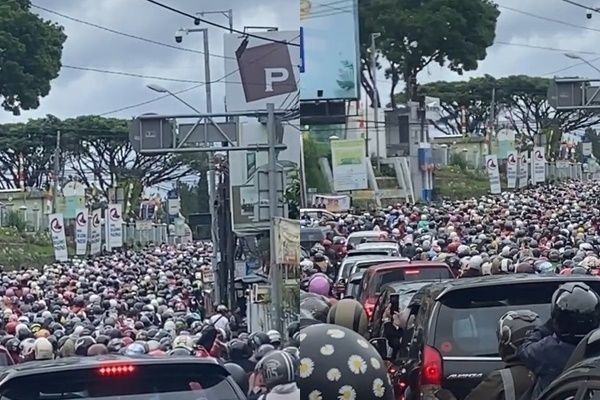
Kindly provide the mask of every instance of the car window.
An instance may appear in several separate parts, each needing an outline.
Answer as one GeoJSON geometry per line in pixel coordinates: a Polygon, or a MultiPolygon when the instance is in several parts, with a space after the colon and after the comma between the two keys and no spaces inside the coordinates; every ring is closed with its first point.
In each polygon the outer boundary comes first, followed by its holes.
{"type": "Polygon", "coordinates": [[[0,391],[1,400],[61,399],[128,400],[159,400],[239,399],[235,389],[230,383],[221,367],[208,365],[168,365],[168,367],[159,364],[145,367],[134,366],[132,371],[114,373],[101,373],[99,369],[79,369],[66,372],[49,372],[15,378],[6,383],[0,391]]]}
{"type": "Polygon", "coordinates": [[[498,321],[502,315],[511,310],[527,309],[537,313],[542,321],[546,321],[550,315],[550,305],[552,294],[558,286],[559,282],[528,283],[471,288],[453,292],[442,298],[435,326],[435,347],[445,356],[498,356],[498,347],[496,333],[498,321]]]}
{"type": "Polygon", "coordinates": [[[350,272],[352,271],[356,261],[346,261],[341,269],[339,279],[346,279],[350,276],[350,272]]]}
{"type": "Polygon", "coordinates": [[[377,336],[380,334],[379,329],[381,323],[384,315],[385,310],[388,304],[389,295],[389,291],[385,291],[379,296],[374,313],[373,322],[373,334],[377,336]]]}
{"type": "Polygon", "coordinates": [[[439,279],[442,280],[453,278],[449,269],[444,267],[430,267],[426,268],[413,268],[409,269],[401,268],[385,271],[378,272],[376,285],[372,288],[375,292],[384,285],[395,282],[406,281],[413,281],[439,279]]]}

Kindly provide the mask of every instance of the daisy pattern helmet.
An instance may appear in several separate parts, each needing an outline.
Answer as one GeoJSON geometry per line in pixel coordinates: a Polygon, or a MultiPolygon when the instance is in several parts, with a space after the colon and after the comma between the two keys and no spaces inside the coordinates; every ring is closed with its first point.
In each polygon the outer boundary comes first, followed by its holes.
{"type": "Polygon", "coordinates": [[[386,369],[386,365],[374,347],[356,332],[338,325],[328,324],[316,324],[302,329],[299,336],[300,342],[300,360],[298,372],[298,383],[301,393],[301,400],[325,400],[334,399],[345,400],[377,399],[394,400],[393,390],[386,369]]]}

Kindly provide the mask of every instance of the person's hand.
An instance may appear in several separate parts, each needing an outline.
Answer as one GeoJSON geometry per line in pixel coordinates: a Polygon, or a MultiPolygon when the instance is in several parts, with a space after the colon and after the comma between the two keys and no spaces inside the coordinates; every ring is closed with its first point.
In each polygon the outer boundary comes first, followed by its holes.
{"type": "Polygon", "coordinates": [[[394,312],[392,320],[393,324],[396,328],[400,328],[401,326],[400,314],[397,310],[396,312],[394,312]]]}

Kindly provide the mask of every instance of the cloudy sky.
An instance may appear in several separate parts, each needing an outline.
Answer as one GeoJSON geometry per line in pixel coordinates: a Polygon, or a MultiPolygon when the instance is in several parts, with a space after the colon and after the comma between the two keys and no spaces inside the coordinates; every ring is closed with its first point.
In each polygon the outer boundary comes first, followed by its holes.
{"type": "MultiPolygon", "coordinates": [[[[600,50],[595,45],[600,38],[600,13],[594,13],[593,19],[587,19],[585,10],[558,0],[498,0],[501,12],[498,24],[495,44],[488,49],[488,55],[476,71],[468,72],[465,77],[489,74],[496,76],[523,74],[547,76],[560,75],[596,77],[600,74],[580,61],[569,59],[562,54],[566,51],[577,53],[600,66],[600,50]]],[[[62,24],[68,36],[63,55],[63,65],[93,68],[195,81],[204,81],[203,55],[155,45],[117,35],[64,18],[35,8],[44,17],[62,24]]],[[[150,83],[158,83],[174,91],[192,87],[194,83],[181,83],[112,75],[63,68],[59,78],[53,81],[51,94],[43,99],[39,110],[24,112],[19,118],[6,113],[0,113],[0,123],[26,119],[51,114],[61,117],[105,113],[159,97],[144,86],[150,83]]],[[[34,0],[33,3],[65,15],[138,36],[175,45],[174,33],[180,26],[189,27],[194,26],[189,19],[157,7],[143,0],[34,0]]],[[[204,10],[233,9],[235,28],[260,25],[278,26],[282,29],[298,29],[298,0],[195,0],[165,0],[168,4],[191,13],[204,10]]],[[[175,100],[168,98],[150,104],[110,114],[112,116],[128,118],[145,112],[182,112],[186,110],[175,100]]],[[[465,79],[438,66],[431,66],[418,77],[422,81],[465,79]]],[[[210,52],[222,56],[223,31],[210,27],[210,52]]],[[[188,101],[204,110],[204,89],[201,87],[181,95],[188,101]]],[[[215,112],[223,109],[224,83],[213,84],[215,112]]],[[[223,58],[211,57],[212,80],[223,76],[223,58]]],[[[201,50],[201,33],[185,37],[182,47],[201,50]]],[[[216,22],[227,24],[227,19],[219,14],[206,17],[216,22]]],[[[600,0],[579,0],[590,7],[600,7],[600,0]]],[[[382,92],[387,91],[384,83],[380,82],[382,92]]]]}
{"type": "MultiPolygon", "coordinates": [[[[31,9],[45,18],[62,24],[68,37],[64,47],[62,62],[64,66],[82,67],[193,81],[204,81],[203,54],[178,50],[125,37],[77,22],[37,8],[31,9]]],[[[50,94],[41,100],[41,106],[36,110],[23,112],[18,118],[7,112],[0,112],[0,123],[20,121],[52,114],[62,118],[90,114],[101,114],[150,100],[161,95],[147,89],[145,85],[155,83],[176,92],[198,84],[190,82],[184,83],[106,74],[63,67],[58,78],[53,81],[50,94]]],[[[168,11],[143,0],[32,0],[33,4],[67,16],[133,35],[189,49],[202,50],[202,33],[196,33],[184,38],[183,43],[176,44],[173,36],[179,27],[194,28],[192,19],[168,11]]],[[[165,0],[161,2],[192,14],[196,12],[233,9],[234,28],[241,29],[245,26],[276,26],[283,30],[297,30],[299,25],[299,0],[165,0]]],[[[168,98],[153,103],[106,115],[127,118],[147,112],[180,113],[189,111],[174,99],[168,98]]],[[[221,78],[224,74],[223,43],[223,35],[227,31],[209,26],[210,52],[217,56],[211,57],[211,81],[221,78]]],[[[201,87],[185,93],[180,96],[201,110],[205,110],[205,89],[201,87]]],[[[213,84],[213,108],[214,112],[223,111],[225,83],[213,84]]],[[[228,20],[222,14],[204,16],[210,20],[227,26],[228,20]]]]}

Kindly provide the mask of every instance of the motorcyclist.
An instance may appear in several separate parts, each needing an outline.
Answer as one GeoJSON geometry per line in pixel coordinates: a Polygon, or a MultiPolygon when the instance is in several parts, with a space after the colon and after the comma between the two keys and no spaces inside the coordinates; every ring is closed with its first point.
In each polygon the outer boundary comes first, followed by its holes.
{"type": "Polygon", "coordinates": [[[274,350],[263,357],[256,367],[256,371],[262,376],[262,380],[267,390],[267,394],[262,394],[257,397],[257,400],[300,400],[300,391],[295,381],[297,365],[297,360],[290,354],[281,350],[274,350]]]}
{"type": "Polygon", "coordinates": [[[600,325],[600,297],[586,284],[579,282],[570,282],[562,285],[553,293],[551,307],[551,318],[544,324],[538,327],[531,332],[519,348],[517,355],[524,365],[536,375],[536,380],[529,397],[536,398],[563,370],[575,347],[584,336],[600,325]]]}
{"type": "Polygon", "coordinates": [[[465,400],[477,400],[481,399],[492,400],[499,400],[520,399],[532,386],[534,382],[534,375],[517,356],[517,350],[531,331],[542,323],[538,315],[528,310],[520,310],[518,311],[509,311],[502,316],[499,321],[497,332],[499,354],[505,364],[505,368],[493,371],[485,377],[483,381],[469,393],[465,400]]]}

